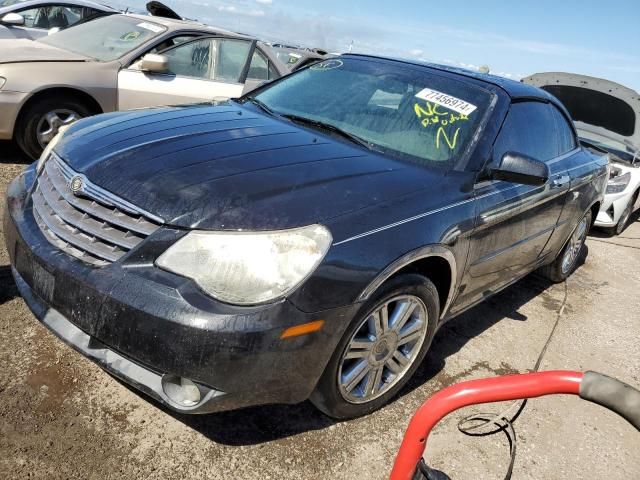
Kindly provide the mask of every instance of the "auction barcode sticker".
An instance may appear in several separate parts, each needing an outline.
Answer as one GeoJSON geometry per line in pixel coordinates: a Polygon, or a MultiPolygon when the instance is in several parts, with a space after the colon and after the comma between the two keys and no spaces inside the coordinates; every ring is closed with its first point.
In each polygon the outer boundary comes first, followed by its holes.
{"type": "Polygon", "coordinates": [[[426,101],[434,103],[461,114],[468,115],[476,110],[477,106],[455,97],[444,93],[427,88],[425,88],[416,94],[415,96],[426,101]]]}

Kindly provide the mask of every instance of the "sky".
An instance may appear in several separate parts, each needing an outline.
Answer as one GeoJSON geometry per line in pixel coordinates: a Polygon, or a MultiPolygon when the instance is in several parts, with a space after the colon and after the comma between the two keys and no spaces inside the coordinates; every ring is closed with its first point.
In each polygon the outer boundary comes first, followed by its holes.
{"type": "MultiPolygon", "coordinates": [[[[323,48],[333,52],[347,52],[353,41],[353,52],[419,59],[473,69],[487,65],[493,73],[516,79],[538,72],[563,71],[606,78],[640,91],[640,0],[579,1],[563,0],[510,1],[484,0],[480,2],[469,0],[402,0],[386,1],[342,0],[163,0],[181,15],[213,25],[249,34],[262,39],[323,48]]],[[[132,6],[142,6],[145,0],[132,0],[132,6]]]]}

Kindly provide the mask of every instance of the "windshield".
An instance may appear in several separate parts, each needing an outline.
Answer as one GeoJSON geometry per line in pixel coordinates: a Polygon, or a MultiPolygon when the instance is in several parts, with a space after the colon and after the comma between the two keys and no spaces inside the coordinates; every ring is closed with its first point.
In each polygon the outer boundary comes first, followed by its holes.
{"type": "Polygon", "coordinates": [[[89,57],[101,61],[111,61],[121,57],[153,38],[158,36],[167,29],[159,24],[123,15],[113,15],[88,22],[43,38],[37,41],[89,57]]]}
{"type": "Polygon", "coordinates": [[[27,0],[0,0],[0,8],[6,7],[26,1],[27,0]]]}
{"type": "Polygon", "coordinates": [[[491,94],[483,89],[442,76],[427,68],[404,68],[401,64],[352,58],[342,58],[323,61],[281,80],[254,97],[276,114],[300,117],[335,127],[371,145],[374,150],[420,163],[449,168],[467,152],[472,140],[491,104],[491,94]]]}

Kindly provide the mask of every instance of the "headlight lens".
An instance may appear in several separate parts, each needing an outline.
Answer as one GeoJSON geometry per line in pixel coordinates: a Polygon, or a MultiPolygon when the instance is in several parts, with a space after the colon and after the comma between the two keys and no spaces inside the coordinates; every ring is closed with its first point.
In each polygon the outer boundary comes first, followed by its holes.
{"type": "Polygon", "coordinates": [[[319,265],[331,245],[332,239],[329,230],[319,224],[296,229],[270,232],[215,232],[193,231],[178,241],[157,259],[156,266],[192,279],[209,295],[224,302],[239,305],[249,305],[268,302],[287,295],[303,282],[319,265]]]}
{"type": "Polygon", "coordinates": [[[69,127],[71,125],[64,125],[59,128],[58,132],[46,146],[38,160],[36,168],[37,174],[40,174],[48,158],[59,141],[62,137],[64,133],[69,127]]]}
{"type": "Polygon", "coordinates": [[[0,89],[2,89],[6,82],[6,78],[2,77],[0,77],[0,89]]]}
{"type": "Polygon", "coordinates": [[[606,193],[609,194],[621,193],[627,187],[630,182],[631,178],[630,172],[625,173],[623,174],[621,169],[617,167],[612,166],[610,170],[610,175],[607,186],[606,193]]]}

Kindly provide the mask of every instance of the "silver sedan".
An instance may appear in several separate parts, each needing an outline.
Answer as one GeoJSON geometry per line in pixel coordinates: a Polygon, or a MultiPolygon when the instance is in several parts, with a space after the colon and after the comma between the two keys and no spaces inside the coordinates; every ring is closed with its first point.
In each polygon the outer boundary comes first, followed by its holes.
{"type": "Polygon", "coordinates": [[[289,67],[277,58],[271,47],[250,37],[193,22],[148,16],[116,14],[85,23],[38,40],[0,40],[0,139],[15,139],[23,152],[36,159],[62,126],[67,125],[82,117],[110,111],[238,97],[265,82],[289,73],[289,67]]]}

